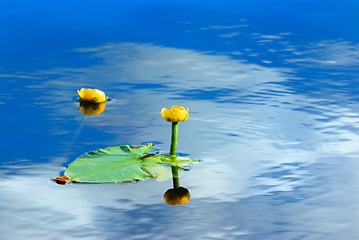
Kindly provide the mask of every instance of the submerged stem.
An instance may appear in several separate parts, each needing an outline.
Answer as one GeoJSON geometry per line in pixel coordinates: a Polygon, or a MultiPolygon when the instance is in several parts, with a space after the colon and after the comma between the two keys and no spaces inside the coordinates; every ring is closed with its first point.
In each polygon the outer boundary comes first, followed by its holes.
{"type": "Polygon", "coordinates": [[[178,188],[180,187],[179,182],[179,177],[178,172],[179,168],[177,167],[171,166],[172,173],[173,183],[173,188],[178,188]]]}
{"type": "Polygon", "coordinates": [[[176,155],[177,142],[178,128],[178,122],[172,122],[172,129],[171,142],[170,151],[170,155],[176,155]]]}

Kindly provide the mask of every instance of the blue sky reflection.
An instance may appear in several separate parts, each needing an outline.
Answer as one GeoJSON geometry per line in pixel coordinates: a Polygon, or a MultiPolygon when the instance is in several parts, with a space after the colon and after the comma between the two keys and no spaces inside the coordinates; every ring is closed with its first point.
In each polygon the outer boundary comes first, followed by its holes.
{"type": "MultiPolygon", "coordinates": [[[[160,117],[159,112],[161,108],[179,104],[190,108],[190,120],[180,125],[180,139],[179,150],[204,160],[200,167],[195,167],[197,174],[189,174],[188,179],[198,190],[198,196],[208,200],[212,199],[228,201],[239,198],[279,191],[291,191],[305,180],[309,172],[302,167],[315,163],[318,156],[329,153],[336,154],[355,152],[359,138],[347,129],[339,127],[350,124],[354,113],[337,105],[322,105],[329,100],[310,98],[280,84],[295,77],[295,71],[288,68],[263,67],[257,64],[243,62],[229,56],[147,44],[131,43],[117,43],[86,49],[75,49],[81,53],[92,53],[91,57],[100,59],[101,64],[80,68],[57,68],[33,74],[46,80],[39,83],[27,86],[38,91],[44,89],[45,94],[38,98],[37,102],[53,107],[56,121],[62,121],[71,117],[79,122],[82,118],[73,104],[68,104],[75,94],[75,90],[84,87],[95,87],[103,90],[115,99],[107,104],[106,111],[97,117],[87,119],[86,125],[115,136],[108,145],[125,144],[140,144],[151,140],[162,143],[159,147],[165,153],[168,148],[169,127],[160,117]],[[268,170],[288,163],[300,164],[301,168],[289,168],[288,174],[282,178],[265,177],[268,170]],[[215,98],[198,98],[198,93],[208,97],[208,92],[215,93],[215,98]],[[339,118],[330,119],[330,116],[343,116],[339,118]],[[47,80],[48,74],[55,77],[47,80]]],[[[71,132],[62,129],[64,135],[71,132]]]]}
{"type": "Polygon", "coordinates": [[[344,5],[334,1],[279,1],[277,5],[269,1],[256,1],[250,4],[245,1],[225,1],[221,4],[186,3],[178,4],[161,1],[142,3],[110,1],[98,7],[96,2],[68,7],[69,1],[53,2],[43,5],[29,4],[18,7],[10,1],[1,2],[2,17],[8,24],[3,29],[0,74],[0,105],[4,114],[1,126],[4,141],[0,169],[0,217],[7,220],[0,228],[0,239],[56,239],[60,236],[69,239],[135,239],[148,238],[155,239],[182,238],[184,231],[192,239],[356,239],[358,235],[358,145],[358,55],[357,32],[353,27],[357,21],[357,1],[346,1],[344,5]],[[190,109],[189,121],[180,124],[178,152],[203,162],[192,166],[192,171],[184,173],[179,182],[191,192],[192,198],[189,204],[179,208],[166,205],[161,196],[171,185],[171,181],[157,182],[151,180],[128,185],[112,184],[91,185],[85,184],[57,185],[49,180],[63,170],[65,165],[87,151],[120,144],[140,144],[153,140],[162,154],[169,150],[170,125],[160,117],[160,108],[182,105],[190,109]],[[86,117],[77,109],[76,90],[83,87],[98,88],[113,98],[101,115],[86,117]]]}

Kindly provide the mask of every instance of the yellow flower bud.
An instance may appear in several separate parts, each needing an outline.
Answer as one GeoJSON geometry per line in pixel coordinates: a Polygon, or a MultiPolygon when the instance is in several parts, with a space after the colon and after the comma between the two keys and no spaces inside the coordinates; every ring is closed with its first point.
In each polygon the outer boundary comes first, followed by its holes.
{"type": "Polygon", "coordinates": [[[96,103],[86,102],[80,102],[79,108],[80,108],[82,113],[87,116],[97,115],[102,113],[104,111],[105,107],[105,102],[96,103]]]}
{"type": "Polygon", "coordinates": [[[163,108],[161,110],[161,115],[166,121],[171,122],[186,121],[188,118],[188,114],[189,112],[187,107],[187,109],[181,106],[172,106],[171,109],[163,108]]]}
{"type": "Polygon", "coordinates": [[[98,103],[107,101],[109,97],[106,97],[105,93],[104,92],[97,89],[89,89],[81,88],[81,90],[77,90],[78,96],[79,94],[80,101],[93,102],[98,103]]]}
{"type": "Polygon", "coordinates": [[[188,189],[181,187],[177,188],[175,188],[167,190],[164,195],[164,197],[163,197],[166,203],[170,205],[177,205],[175,204],[182,205],[187,204],[190,199],[190,194],[188,190],[188,189]]]}

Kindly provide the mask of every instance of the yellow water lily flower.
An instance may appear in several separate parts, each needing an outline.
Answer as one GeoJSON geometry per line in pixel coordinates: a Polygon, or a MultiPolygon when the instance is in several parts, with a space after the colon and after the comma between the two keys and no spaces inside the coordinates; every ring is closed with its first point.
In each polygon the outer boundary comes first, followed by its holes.
{"type": "Polygon", "coordinates": [[[88,89],[82,88],[79,90],[77,90],[77,92],[80,98],[80,101],[94,102],[96,103],[103,102],[107,101],[109,97],[107,97],[103,91],[96,89],[88,89]]]}
{"type": "Polygon", "coordinates": [[[106,104],[105,102],[96,103],[88,102],[80,102],[79,108],[80,108],[82,113],[87,116],[98,115],[102,113],[104,111],[106,104]]]}
{"type": "Polygon", "coordinates": [[[166,203],[170,205],[177,205],[175,204],[182,205],[187,204],[190,199],[190,194],[188,190],[188,189],[181,187],[177,188],[175,188],[167,190],[164,195],[164,197],[163,197],[166,203]]]}
{"type": "Polygon", "coordinates": [[[171,109],[163,108],[161,110],[161,115],[166,121],[171,122],[186,121],[188,118],[188,114],[189,112],[187,107],[187,109],[181,106],[172,106],[171,109]]]}

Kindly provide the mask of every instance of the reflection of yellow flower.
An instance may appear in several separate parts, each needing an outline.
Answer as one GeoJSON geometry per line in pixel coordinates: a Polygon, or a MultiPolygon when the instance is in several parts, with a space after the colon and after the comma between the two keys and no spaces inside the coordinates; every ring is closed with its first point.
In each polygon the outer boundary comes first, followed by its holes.
{"type": "Polygon", "coordinates": [[[104,111],[105,107],[105,102],[96,103],[86,102],[80,102],[79,108],[80,108],[82,113],[87,116],[97,115],[102,113],[104,111]]]}
{"type": "Polygon", "coordinates": [[[81,88],[81,90],[77,90],[77,92],[80,98],[80,101],[94,102],[98,103],[100,102],[104,102],[108,100],[108,96],[107,98],[104,92],[97,89],[89,89],[81,88]]]}
{"type": "Polygon", "coordinates": [[[161,114],[164,119],[169,122],[171,122],[186,121],[188,118],[188,107],[186,110],[184,107],[180,106],[172,106],[171,109],[163,108],[161,110],[161,114]]]}
{"type": "Polygon", "coordinates": [[[163,197],[167,204],[172,205],[177,205],[175,204],[182,205],[187,204],[187,203],[190,199],[190,194],[188,190],[188,189],[181,187],[177,188],[175,188],[167,190],[164,195],[164,197],[163,197]]]}

